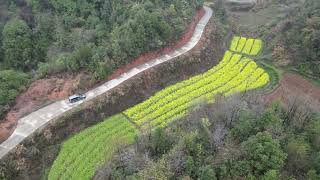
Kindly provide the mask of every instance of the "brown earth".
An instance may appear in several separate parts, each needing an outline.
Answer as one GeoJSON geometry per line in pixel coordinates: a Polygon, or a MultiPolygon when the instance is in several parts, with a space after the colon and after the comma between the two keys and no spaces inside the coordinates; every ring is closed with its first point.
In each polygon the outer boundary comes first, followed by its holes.
{"type": "Polygon", "coordinates": [[[305,79],[299,75],[291,73],[285,73],[280,81],[280,84],[278,88],[271,93],[265,96],[264,99],[267,103],[271,103],[272,101],[279,100],[286,106],[288,106],[294,101],[302,97],[304,102],[303,103],[309,108],[315,112],[316,112],[320,113],[320,87],[313,84],[305,79]]]}
{"type": "Polygon", "coordinates": [[[27,90],[19,96],[17,97],[15,105],[11,109],[7,114],[4,119],[0,124],[0,142],[2,142],[9,137],[15,128],[18,119],[25,115],[30,113],[35,110],[51,103],[52,102],[65,98],[79,89],[86,89],[85,86],[90,85],[87,80],[90,79],[90,76],[83,73],[77,74],[79,75],[66,74],[59,76],[53,76],[45,79],[41,79],[33,82],[27,90]]]}
{"type": "Polygon", "coordinates": [[[15,104],[7,114],[0,124],[0,143],[6,140],[13,132],[17,124],[18,119],[38,109],[55,101],[67,98],[70,95],[74,93],[79,90],[84,91],[88,90],[92,88],[101,84],[107,80],[113,79],[117,77],[126,71],[130,69],[146,62],[150,60],[158,57],[164,54],[172,52],[176,49],[181,47],[187,43],[191,38],[197,24],[202,17],[205,13],[204,9],[199,9],[196,13],[192,21],[188,26],[186,30],[178,41],[172,43],[168,46],[162,49],[150,52],[143,54],[139,57],[131,62],[131,63],[119,68],[111,75],[104,81],[99,82],[93,85],[91,81],[90,75],[85,73],[73,74],[66,74],[56,75],[43,79],[38,80],[32,83],[28,89],[23,93],[17,97],[15,104]]]}

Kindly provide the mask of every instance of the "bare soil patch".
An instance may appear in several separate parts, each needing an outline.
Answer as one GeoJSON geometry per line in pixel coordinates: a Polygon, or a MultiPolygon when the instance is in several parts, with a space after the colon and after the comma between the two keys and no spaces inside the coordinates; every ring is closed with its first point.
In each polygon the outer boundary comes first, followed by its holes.
{"type": "Polygon", "coordinates": [[[4,119],[0,124],[0,142],[2,142],[10,136],[13,132],[16,126],[17,120],[26,115],[43,106],[55,101],[62,99],[75,92],[79,89],[85,89],[90,86],[88,79],[90,79],[90,76],[84,73],[77,74],[79,75],[66,74],[59,76],[54,76],[49,78],[37,80],[38,81],[33,82],[27,90],[19,96],[17,97],[15,105],[11,109],[7,114],[4,119]]]}
{"type": "Polygon", "coordinates": [[[286,106],[297,98],[302,96],[303,97],[306,104],[310,109],[316,112],[320,113],[320,87],[313,84],[299,75],[291,73],[285,73],[280,81],[279,87],[271,93],[265,96],[264,97],[265,102],[270,103],[276,100],[279,100],[286,106]]]}

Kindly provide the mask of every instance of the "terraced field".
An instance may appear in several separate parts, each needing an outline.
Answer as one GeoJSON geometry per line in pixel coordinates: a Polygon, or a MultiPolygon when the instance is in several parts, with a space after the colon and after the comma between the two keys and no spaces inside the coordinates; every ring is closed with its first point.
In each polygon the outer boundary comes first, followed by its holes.
{"type": "Polygon", "coordinates": [[[148,127],[165,127],[171,122],[184,116],[191,107],[199,100],[205,100],[214,101],[216,94],[222,94],[226,96],[236,93],[239,93],[265,86],[269,81],[269,75],[251,59],[244,55],[254,56],[260,52],[262,47],[262,41],[257,39],[249,39],[237,36],[231,41],[230,51],[226,51],[224,56],[221,62],[205,73],[193,77],[187,80],[168,87],[157,93],[145,101],[123,112],[123,114],[114,116],[97,125],[87,129],[66,141],[63,145],[60,153],[53,165],[49,174],[49,179],[91,179],[97,167],[106,161],[108,161],[119,147],[131,144],[139,133],[139,131],[135,129],[137,125],[142,132],[148,127]]]}
{"type": "Polygon", "coordinates": [[[269,77],[254,61],[241,55],[227,51],[222,61],[216,66],[207,72],[203,74],[194,77],[190,79],[169,87],[156,94],[144,102],[133,107],[125,111],[124,113],[139,126],[143,127],[148,126],[155,127],[160,126],[164,127],[173,120],[185,115],[188,109],[192,106],[192,102],[202,98],[210,100],[210,99],[214,99],[215,95],[220,94],[230,95],[231,94],[258,88],[263,86],[268,83],[269,77]]]}
{"type": "Polygon", "coordinates": [[[134,126],[122,115],[116,115],[109,118],[103,122],[85,130],[73,137],[68,140],[63,144],[62,149],[58,157],[55,161],[51,169],[48,179],[56,180],[57,179],[73,179],[77,180],[86,179],[90,179],[94,174],[96,168],[107,160],[111,158],[114,153],[119,147],[124,146],[131,144],[134,140],[135,136],[137,136],[138,132],[134,126]]]}
{"type": "Polygon", "coordinates": [[[247,38],[243,37],[235,36],[232,41],[231,43],[230,50],[235,52],[242,53],[242,54],[254,56],[259,54],[262,48],[262,40],[258,39],[247,38]]]}

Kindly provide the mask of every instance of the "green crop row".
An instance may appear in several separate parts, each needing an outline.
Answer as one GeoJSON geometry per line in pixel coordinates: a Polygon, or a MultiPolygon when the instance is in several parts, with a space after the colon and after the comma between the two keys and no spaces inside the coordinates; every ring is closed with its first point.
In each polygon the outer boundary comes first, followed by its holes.
{"type": "Polygon", "coordinates": [[[262,40],[258,39],[257,38],[254,42],[254,43],[251,50],[250,55],[256,55],[261,51],[262,47],[262,40]]]}
{"type": "Polygon", "coordinates": [[[107,160],[112,157],[111,155],[116,151],[119,146],[123,146],[132,143],[135,137],[138,133],[134,126],[122,115],[116,115],[99,124],[92,127],[88,128],[66,141],[62,146],[61,150],[50,171],[48,178],[53,180],[60,179],[89,179],[93,176],[95,171],[98,166],[102,164],[107,160]]]}
{"type": "Polygon", "coordinates": [[[242,68],[248,64],[248,61],[244,60],[242,61],[241,61],[236,65],[231,68],[224,68],[222,69],[224,70],[219,73],[214,74],[211,79],[205,80],[200,81],[194,84],[195,88],[195,90],[184,93],[180,97],[173,99],[164,105],[159,107],[157,110],[143,117],[140,121],[146,122],[146,121],[150,120],[154,121],[151,123],[156,126],[157,125],[162,123],[162,121],[170,120],[173,117],[169,114],[175,115],[170,111],[178,111],[178,109],[183,107],[183,110],[187,110],[190,104],[194,99],[198,98],[207,93],[213,92],[213,91],[219,87],[224,86],[228,81],[236,76],[240,73],[242,68]],[[223,74],[227,74],[227,76],[225,75],[223,74]],[[228,73],[225,72],[228,71],[228,73]]]}
{"type": "Polygon", "coordinates": [[[203,79],[208,77],[218,71],[222,68],[227,64],[228,64],[232,56],[234,58],[230,61],[236,61],[240,59],[242,57],[239,55],[233,56],[233,55],[230,51],[226,51],[226,52],[222,61],[216,66],[211,69],[206,73],[196,76],[188,80],[178,83],[173,86],[170,86],[159,92],[154,96],[158,97],[155,99],[156,98],[150,98],[142,103],[131,108],[125,111],[125,114],[130,117],[133,117],[133,119],[137,119],[141,118],[139,116],[143,115],[145,112],[142,111],[147,111],[147,108],[155,104],[156,103],[158,103],[158,99],[166,98],[167,96],[176,92],[177,91],[192,85],[196,82],[203,79]]]}
{"type": "Polygon", "coordinates": [[[262,47],[262,40],[258,39],[254,39],[250,38],[248,39],[244,37],[234,36],[231,42],[230,49],[230,50],[236,52],[254,56],[258,54],[261,51],[262,47]]]}
{"type": "MultiPolygon", "coordinates": [[[[183,96],[184,95],[189,93],[202,87],[204,87],[204,85],[209,84],[217,78],[222,74],[226,73],[228,72],[222,71],[226,69],[224,68],[220,68],[220,69],[213,72],[209,71],[206,73],[200,76],[202,78],[198,78],[199,76],[195,76],[195,77],[183,82],[178,85],[182,87],[173,92],[168,93],[163,98],[162,94],[157,93],[157,94],[149,99],[149,101],[155,102],[153,103],[149,103],[149,106],[146,107],[144,103],[142,103],[134,107],[134,110],[130,109],[125,112],[127,116],[128,116],[139,125],[140,125],[145,122],[145,120],[151,118],[148,116],[152,111],[154,115],[156,113],[154,112],[159,112],[159,110],[167,107],[168,103],[174,103],[172,101],[183,96]],[[135,109],[139,109],[139,111],[135,113],[133,113],[135,109]],[[138,107],[141,105],[143,108],[138,107]]],[[[241,57],[240,55],[235,55],[229,60],[231,61],[227,61],[223,62],[223,65],[228,67],[235,66],[239,61],[241,57]]],[[[162,91],[166,91],[166,88],[165,90],[162,91]]],[[[243,63],[246,61],[242,62],[243,63]]]]}
{"type": "MultiPolygon", "coordinates": [[[[225,81],[223,85],[220,86],[214,83],[208,85],[203,89],[193,93],[189,95],[195,100],[199,99],[204,97],[209,99],[213,99],[216,94],[221,93],[227,95],[230,90],[234,91],[233,93],[237,92],[241,92],[245,90],[253,89],[252,84],[256,84],[257,81],[259,81],[259,77],[253,76],[256,72],[260,73],[258,68],[256,64],[252,61],[247,64],[245,68],[237,67],[243,70],[235,76],[231,75],[225,79],[232,79],[229,81],[225,81]],[[250,84],[243,89],[243,85],[248,78],[252,79],[250,84]]],[[[162,126],[164,127],[173,120],[178,118],[186,113],[188,109],[192,106],[192,101],[187,101],[189,102],[179,104],[170,111],[156,119],[151,122],[151,126],[162,126]]],[[[261,87],[267,83],[261,84],[260,82],[259,86],[255,86],[255,88],[261,87]]]]}
{"type": "Polygon", "coordinates": [[[170,122],[178,117],[183,116],[191,106],[193,101],[205,97],[209,97],[213,98],[216,94],[221,93],[223,94],[228,93],[228,95],[232,93],[241,92],[260,87],[268,83],[268,81],[258,81],[262,83],[257,85],[258,77],[254,76],[257,74],[261,76],[263,70],[259,68],[255,62],[247,58],[242,58],[242,56],[238,54],[232,54],[228,51],[227,51],[222,61],[216,67],[203,74],[169,87],[161,91],[150,98],[146,101],[127,110],[124,113],[139,126],[149,126],[153,127],[158,126],[166,126],[168,122],[170,122]]]}
{"type": "MultiPolygon", "coordinates": [[[[217,94],[222,94],[226,96],[247,91],[265,86],[269,81],[269,75],[252,60],[234,52],[239,52],[250,55],[257,55],[260,51],[262,47],[262,41],[258,39],[249,39],[237,36],[233,38],[230,48],[231,51],[226,51],[224,56],[221,62],[205,73],[193,77],[189,79],[168,87],[157,93],[145,101],[123,112],[131,120],[143,130],[148,127],[153,128],[160,126],[165,127],[174,120],[181,118],[186,115],[187,111],[195,105],[195,101],[205,99],[213,101],[217,94]]],[[[49,173],[49,179],[88,179],[92,178],[96,169],[106,161],[110,159],[117,149],[121,147],[132,143],[139,132],[135,128],[124,115],[116,115],[93,127],[88,128],[66,141],[63,145],[58,157],[55,161],[49,173]]]]}

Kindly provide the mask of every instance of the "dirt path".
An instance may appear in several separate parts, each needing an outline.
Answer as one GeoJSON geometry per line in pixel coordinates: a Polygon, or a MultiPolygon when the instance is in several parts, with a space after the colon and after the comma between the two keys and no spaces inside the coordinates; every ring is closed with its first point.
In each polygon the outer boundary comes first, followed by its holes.
{"type": "Polygon", "coordinates": [[[299,75],[291,73],[285,73],[280,81],[280,84],[278,88],[271,93],[265,96],[264,99],[267,103],[269,103],[276,100],[280,100],[286,105],[287,105],[291,102],[297,98],[302,98],[306,105],[314,111],[320,113],[320,87],[313,84],[305,79],[299,75]]]}

